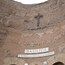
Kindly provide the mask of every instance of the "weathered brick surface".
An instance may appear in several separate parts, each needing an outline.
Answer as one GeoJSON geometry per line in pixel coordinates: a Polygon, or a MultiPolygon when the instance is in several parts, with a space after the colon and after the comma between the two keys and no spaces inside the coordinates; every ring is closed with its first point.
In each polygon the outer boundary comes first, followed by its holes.
{"type": "Polygon", "coordinates": [[[1,65],[5,64],[3,65],[8,65],[12,63],[12,62],[18,64],[18,65],[22,65],[26,63],[29,63],[29,65],[35,65],[39,60],[38,65],[42,65],[44,61],[48,61],[48,65],[52,65],[55,62],[59,60],[60,62],[64,62],[65,64],[65,56],[64,58],[65,54],[65,0],[50,0],[47,2],[37,5],[24,5],[20,3],[15,2],[11,0],[0,0],[0,61],[1,59],[0,63],[1,65]],[[51,51],[55,51],[55,55],[53,56],[44,57],[40,58],[17,58],[17,54],[24,53],[25,48],[26,49],[30,49],[33,48],[31,49],[46,48],[44,47],[49,47],[50,52],[51,51]],[[42,16],[43,17],[37,20],[36,17],[39,13],[41,17],[42,16]],[[53,59],[53,57],[57,57],[59,59],[53,59]],[[11,63],[11,58],[13,58],[12,61],[11,63]],[[37,26],[38,24],[38,28],[37,26]],[[3,61],[4,59],[4,63],[3,61]],[[17,62],[16,60],[17,59],[17,62]]]}

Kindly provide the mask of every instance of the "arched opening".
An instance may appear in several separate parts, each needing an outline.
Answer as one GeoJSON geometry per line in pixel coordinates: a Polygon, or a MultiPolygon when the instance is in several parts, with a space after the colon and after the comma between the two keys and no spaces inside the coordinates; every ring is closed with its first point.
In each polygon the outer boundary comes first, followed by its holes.
{"type": "Polygon", "coordinates": [[[49,1],[47,0],[13,0],[19,2],[23,4],[38,4],[43,3],[49,1]]]}
{"type": "Polygon", "coordinates": [[[17,65],[15,64],[9,64],[12,65],[17,65]]]}
{"type": "Polygon", "coordinates": [[[57,62],[52,65],[64,65],[64,63],[62,62],[57,62]]]}

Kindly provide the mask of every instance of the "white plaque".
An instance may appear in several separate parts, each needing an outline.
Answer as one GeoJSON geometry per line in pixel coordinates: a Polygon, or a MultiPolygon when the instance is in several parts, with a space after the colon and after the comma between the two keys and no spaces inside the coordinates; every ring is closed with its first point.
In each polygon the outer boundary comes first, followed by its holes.
{"type": "Polygon", "coordinates": [[[18,57],[29,58],[40,57],[50,56],[55,54],[55,52],[53,51],[51,52],[38,54],[18,54],[18,57]]]}
{"type": "Polygon", "coordinates": [[[47,48],[35,49],[25,49],[24,53],[39,53],[48,52],[49,50],[48,46],[47,48]]]}

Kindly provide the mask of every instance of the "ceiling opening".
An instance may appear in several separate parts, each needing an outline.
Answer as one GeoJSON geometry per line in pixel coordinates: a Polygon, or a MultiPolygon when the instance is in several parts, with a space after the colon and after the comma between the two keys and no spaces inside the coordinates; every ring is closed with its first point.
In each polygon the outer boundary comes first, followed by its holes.
{"type": "Polygon", "coordinates": [[[43,3],[49,0],[15,0],[13,1],[19,2],[23,4],[38,4],[43,3]]]}

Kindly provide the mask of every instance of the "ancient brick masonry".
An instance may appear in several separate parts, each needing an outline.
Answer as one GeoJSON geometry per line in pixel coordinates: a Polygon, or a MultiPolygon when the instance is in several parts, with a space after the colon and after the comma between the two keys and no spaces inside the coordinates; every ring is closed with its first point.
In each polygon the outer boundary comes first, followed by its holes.
{"type": "Polygon", "coordinates": [[[14,2],[13,0],[0,0],[0,59],[1,61],[0,61],[0,65],[25,65],[25,64],[29,64],[29,65],[47,65],[48,64],[48,65],[53,65],[56,62],[60,61],[61,62],[65,64],[65,57],[64,56],[65,56],[65,0],[50,0],[44,3],[42,3],[38,5],[30,5],[31,6],[23,5],[24,4],[18,3],[18,2],[14,2]],[[26,54],[26,53],[29,53],[29,55],[26,54]],[[34,53],[37,53],[37,55],[34,54],[34,53]],[[43,56],[41,57],[40,54],[43,56]],[[26,50],[26,53],[25,53],[25,50],[26,50]],[[32,57],[32,58],[29,58],[29,57],[32,57]],[[24,56],[26,56],[26,58],[24,56]],[[26,54],[26,55],[23,54],[26,54]],[[27,49],[29,49],[27,50],[27,49]],[[40,50],[40,49],[42,49],[40,50]],[[21,54],[19,55],[19,54],[21,54]],[[30,54],[32,54],[30,55],[30,54]],[[35,56],[33,57],[33,56],[35,56]],[[38,57],[36,58],[36,57],[38,57]],[[45,48],[45,49],[44,48],[45,48]],[[46,49],[47,48],[47,49],[46,49]],[[31,50],[32,49],[32,50],[31,50]],[[40,52],[41,52],[41,53],[40,52]],[[40,54],[39,53],[40,53],[40,54]],[[34,55],[33,54],[34,54],[34,55]],[[22,58],[23,57],[23,58],[22,58]],[[35,57],[35,58],[34,57],[35,57]],[[52,61],[52,62],[51,62],[52,61]]]}
{"type": "Polygon", "coordinates": [[[2,41],[3,43],[6,38],[8,30],[7,29],[10,25],[8,21],[7,20],[10,15],[13,15],[13,10],[12,3],[8,2],[5,0],[0,0],[0,45],[1,43],[0,48],[2,44],[3,45],[2,41]]]}
{"type": "Polygon", "coordinates": [[[1,23],[0,26],[0,46],[1,48],[6,38],[7,34],[7,30],[4,26],[3,27],[1,23]]]}

